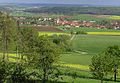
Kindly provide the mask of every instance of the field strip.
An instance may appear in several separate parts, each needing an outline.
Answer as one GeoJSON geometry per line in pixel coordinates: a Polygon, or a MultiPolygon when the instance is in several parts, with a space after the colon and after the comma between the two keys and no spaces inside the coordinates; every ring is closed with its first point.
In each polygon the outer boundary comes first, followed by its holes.
{"type": "Polygon", "coordinates": [[[88,71],[89,70],[89,66],[85,65],[87,66],[84,65],[76,64],[58,64],[62,67],[66,67],[78,69],[83,70],[87,70],[88,71]]]}
{"type": "Polygon", "coordinates": [[[111,35],[118,36],[116,35],[120,36],[120,32],[87,32],[87,34],[92,35],[111,35]]]}
{"type": "Polygon", "coordinates": [[[47,36],[56,35],[71,35],[67,33],[62,32],[64,33],[60,32],[39,32],[40,37],[42,35],[49,35],[47,36]]]}

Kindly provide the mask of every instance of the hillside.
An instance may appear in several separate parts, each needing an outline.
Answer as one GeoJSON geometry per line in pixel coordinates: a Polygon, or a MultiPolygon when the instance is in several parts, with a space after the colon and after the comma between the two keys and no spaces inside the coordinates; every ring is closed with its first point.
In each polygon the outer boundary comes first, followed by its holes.
{"type": "Polygon", "coordinates": [[[26,9],[24,12],[38,13],[42,13],[55,14],[93,14],[108,15],[120,15],[120,7],[73,7],[75,6],[71,7],[73,6],[68,7],[60,6],[53,7],[47,6],[49,7],[42,7],[34,8],[26,9]]]}

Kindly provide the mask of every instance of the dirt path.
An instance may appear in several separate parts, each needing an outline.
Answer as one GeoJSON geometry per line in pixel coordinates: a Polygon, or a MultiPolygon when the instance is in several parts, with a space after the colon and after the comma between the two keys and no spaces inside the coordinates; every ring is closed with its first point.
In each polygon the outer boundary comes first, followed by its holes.
{"type": "Polygon", "coordinates": [[[75,34],[71,37],[70,41],[72,41],[74,39],[76,35],[75,34]]]}

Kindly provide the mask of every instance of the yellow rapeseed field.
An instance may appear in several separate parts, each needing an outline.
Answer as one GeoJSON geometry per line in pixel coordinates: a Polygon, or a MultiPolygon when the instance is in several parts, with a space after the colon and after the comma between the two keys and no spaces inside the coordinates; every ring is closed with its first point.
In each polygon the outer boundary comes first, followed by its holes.
{"type": "Polygon", "coordinates": [[[87,66],[76,64],[60,64],[60,66],[65,67],[73,68],[83,70],[89,70],[89,66],[87,66]]]}
{"type": "Polygon", "coordinates": [[[120,16],[110,16],[109,19],[120,20],[120,16]]]}
{"type": "Polygon", "coordinates": [[[87,34],[92,35],[120,35],[120,32],[87,32],[87,34]]]}
{"type": "Polygon", "coordinates": [[[67,33],[65,33],[53,32],[39,32],[39,35],[46,35],[50,36],[55,34],[56,35],[71,35],[67,33]]]}

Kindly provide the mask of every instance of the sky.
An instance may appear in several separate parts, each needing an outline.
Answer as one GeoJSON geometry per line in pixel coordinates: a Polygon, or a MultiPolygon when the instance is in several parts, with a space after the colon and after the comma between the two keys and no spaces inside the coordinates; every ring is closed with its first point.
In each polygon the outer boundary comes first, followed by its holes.
{"type": "Polygon", "coordinates": [[[120,6],[120,0],[0,0],[0,3],[40,3],[53,4],[83,4],[96,5],[109,5],[120,6]]]}

